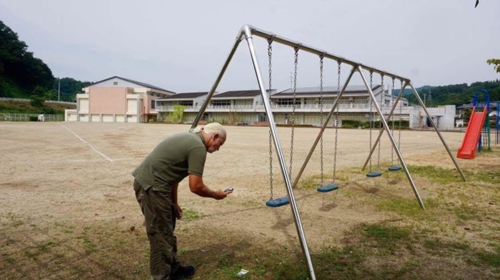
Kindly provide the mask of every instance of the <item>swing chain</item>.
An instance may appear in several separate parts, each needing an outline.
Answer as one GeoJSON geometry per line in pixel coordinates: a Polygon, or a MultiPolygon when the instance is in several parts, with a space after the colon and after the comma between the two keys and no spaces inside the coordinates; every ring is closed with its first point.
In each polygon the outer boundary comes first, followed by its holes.
{"type": "MultiPolygon", "coordinates": [[[[323,125],[323,81],[324,61],[324,54],[321,54],[320,57],[320,97],[319,101],[320,107],[320,121],[322,127],[323,125]]],[[[322,133],[320,140],[320,154],[321,178],[321,185],[325,184],[324,183],[324,153],[323,148],[324,150],[323,141],[323,135],[322,133]]]]}
{"type": "MultiPolygon", "coordinates": [[[[385,92],[384,83],[384,74],[381,74],[381,90],[382,88],[381,95],[381,100],[380,109],[381,113],[380,116],[380,128],[383,128],[383,125],[382,118],[384,118],[383,110],[384,96],[385,92]]],[[[380,170],[380,165],[381,147],[381,141],[379,141],[378,146],[378,157],[377,168],[379,172],[380,170]]]]}
{"type": "MultiPolygon", "coordinates": [[[[398,147],[401,154],[401,134],[402,116],[402,103],[400,99],[399,108],[399,124],[398,141],[398,147]]],[[[401,86],[401,92],[403,89],[403,80],[400,80],[401,86]]]]}
{"type": "MultiPolygon", "coordinates": [[[[373,119],[372,108],[372,102],[373,102],[372,98],[369,98],[369,127],[370,131],[369,136],[369,140],[370,146],[369,144],[369,149],[371,149],[372,141],[372,129],[374,125],[373,119]]],[[[374,88],[373,87],[373,71],[370,71],[370,89],[374,88]]],[[[372,159],[370,156],[369,167],[369,171],[372,172],[372,159]]]]}
{"type": "Polygon", "coordinates": [[[300,48],[299,44],[298,46],[294,47],[294,70],[293,91],[293,99],[292,114],[291,118],[292,122],[291,137],[291,142],[290,161],[290,180],[292,177],[293,160],[294,138],[295,117],[296,101],[297,77],[298,57],[298,53],[300,48]]]}
{"type": "MultiPolygon", "coordinates": [[[[268,39],[268,62],[269,78],[268,76],[269,82],[269,99],[271,105],[271,100],[272,78],[272,44],[274,37],[272,37],[268,39]]],[[[273,198],[273,173],[272,152],[272,136],[271,127],[269,130],[269,157],[270,179],[270,199],[272,202],[273,198]]],[[[271,112],[268,113],[271,114],[271,112]]]]}
{"type": "MultiPolygon", "coordinates": [[[[395,77],[392,77],[392,85],[391,96],[391,100],[394,100],[394,95],[395,81],[395,77]]],[[[395,125],[394,114],[392,117],[392,131],[391,133],[394,138],[394,133],[395,125]]],[[[394,147],[392,147],[391,152],[391,163],[393,167],[394,165],[394,147]]],[[[391,105],[394,106],[394,104],[391,105]]]]}
{"type": "MultiPolygon", "coordinates": [[[[338,132],[339,112],[339,105],[337,102],[335,110],[335,137],[334,152],[334,156],[333,177],[333,182],[331,183],[335,183],[336,179],[336,175],[337,155],[338,132]]],[[[341,79],[341,60],[336,61],[338,62],[337,73],[338,77],[337,82],[337,95],[338,97],[341,93],[340,85],[341,79]]],[[[337,100],[340,101],[340,99],[337,100]]]]}

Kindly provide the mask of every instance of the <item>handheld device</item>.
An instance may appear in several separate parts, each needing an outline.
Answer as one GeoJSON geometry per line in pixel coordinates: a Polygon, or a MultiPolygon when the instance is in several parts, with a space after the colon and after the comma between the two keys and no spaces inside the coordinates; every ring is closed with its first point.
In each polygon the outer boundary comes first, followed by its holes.
{"type": "Polygon", "coordinates": [[[226,189],[225,188],[224,192],[233,192],[234,190],[234,188],[230,187],[226,189]]]}

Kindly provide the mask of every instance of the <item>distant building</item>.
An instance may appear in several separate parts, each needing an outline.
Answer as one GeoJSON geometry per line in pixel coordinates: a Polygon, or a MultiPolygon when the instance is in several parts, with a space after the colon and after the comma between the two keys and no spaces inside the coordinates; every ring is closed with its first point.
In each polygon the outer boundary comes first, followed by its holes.
{"type": "Polygon", "coordinates": [[[146,122],[151,118],[156,118],[157,114],[155,101],[160,98],[164,98],[175,94],[176,93],[153,85],[128,79],[121,77],[116,76],[97,82],[83,89],[83,94],[77,94],[77,110],[65,110],[65,121],[94,122],[134,122],[132,123],[146,122]]]}
{"type": "MultiPolygon", "coordinates": [[[[230,91],[214,94],[204,113],[203,119],[231,123],[253,124],[267,122],[263,101],[260,90],[242,90],[238,91],[230,91]]],[[[318,87],[308,87],[304,88],[297,88],[295,94],[295,124],[312,125],[321,125],[321,109],[320,100],[321,94],[318,87]]],[[[365,86],[349,86],[340,100],[339,105],[340,114],[339,125],[345,120],[354,120],[367,121],[369,110],[369,94],[365,86]]],[[[195,116],[203,104],[207,96],[208,92],[182,93],[157,100],[159,117],[165,120],[173,110],[174,105],[185,105],[184,117],[183,122],[189,123],[194,121],[195,116]]],[[[271,91],[271,104],[276,124],[291,124],[294,94],[291,88],[277,93],[276,89],[271,91]]],[[[324,87],[322,103],[324,119],[332,107],[334,100],[337,96],[336,87],[324,87]]],[[[382,110],[389,112],[389,106],[395,101],[388,92],[383,97],[385,106],[382,110]]],[[[375,86],[373,90],[377,100],[381,100],[381,86],[375,86]]],[[[405,109],[405,114],[408,103],[403,97],[400,102],[405,109]]],[[[376,112],[373,106],[371,111],[376,112]]],[[[404,119],[410,119],[406,115],[404,119]]],[[[335,125],[331,121],[330,126],[335,125]]]]}

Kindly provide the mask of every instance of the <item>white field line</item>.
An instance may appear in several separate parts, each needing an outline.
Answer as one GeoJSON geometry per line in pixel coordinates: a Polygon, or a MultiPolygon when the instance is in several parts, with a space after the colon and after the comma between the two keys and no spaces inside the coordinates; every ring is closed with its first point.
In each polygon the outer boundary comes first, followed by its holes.
{"type": "MultiPolygon", "coordinates": [[[[87,162],[95,162],[102,161],[102,159],[97,159],[93,160],[89,159],[83,159],[79,160],[57,160],[43,161],[43,163],[70,163],[87,162]]],[[[144,158],[120,158],[116,159],[113,159],[114,162],[119,161],[120,161],[139,160],[144,158]]]]}
{"type": "Polygon", "coordinates": [[[114,160],[110,158],[96,149],[95,147],[83,139],[74,132],[65,126],[61,124],[62,128],[63,127],[74,135],[79,139],[86,144],[97,153],[107,160],[111,162],[115,161],[114,160]]]}

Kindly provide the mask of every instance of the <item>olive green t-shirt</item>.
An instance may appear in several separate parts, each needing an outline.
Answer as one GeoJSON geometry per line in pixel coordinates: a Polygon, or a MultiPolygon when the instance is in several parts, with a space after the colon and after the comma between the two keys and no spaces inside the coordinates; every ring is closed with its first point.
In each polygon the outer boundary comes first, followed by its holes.
{"type": "Polygon", "coordinates": [[[141,186],[146,190],[153,186],[153,190],[163,191],[170,190],[172,185],[179,182],[190,174],[196,175],[201,177],[203,173],[207,152],[202,134],[196,134],[189,132],[177,134],[167,138],[160,143],[133,172],[132,174],[141,186]]]}

